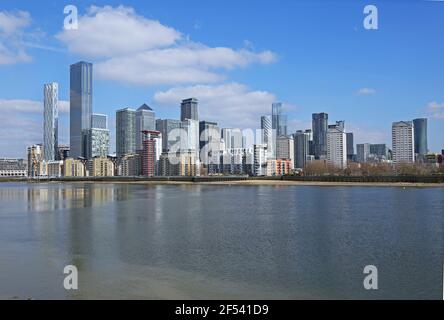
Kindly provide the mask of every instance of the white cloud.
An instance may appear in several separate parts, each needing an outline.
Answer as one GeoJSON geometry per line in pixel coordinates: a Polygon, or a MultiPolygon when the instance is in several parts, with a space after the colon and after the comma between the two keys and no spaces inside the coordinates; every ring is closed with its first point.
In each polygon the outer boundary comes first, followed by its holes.
{"type": "Polygon", "coordinates": [[[155,102],[160,105],[178,107],[182,99],[190,97],[195,97],[199,99],[199,114],[200,119],[205,119],[209,121],[216,121],[222,127],[250,128],[254,129],[260,127],[260,115],[271,113],[271,104],[277,99],[273,94],[265,91],[251,91],[247,86],[236,83],[230,83],[215,86],[211,85],[199,85],[188,87],[178,87],[165,91],[157,92],[154,97],[155,102]]]}
{"type": "Polygon", "coordinates": [[[372,88],[360,88],[357,92],[358,95],[372,95],[376,93],[376,90],[372,88]]]}
{"type": "Polygon", "coordinates": [[[31,24],[31,18],[28,12],[21,11],[14,13],[0,11],[0,65],[7,65],[22,62],[28,62],[32,59],[26,52],[23,42],[26,35],[24,30],[31,24]]]}
{"type": "MultiPolygon", "coordinates": [[[[43,113],[43,102],[39,101],[31,100],[11,99],[13,100],[0,99],[0,113],[31,113],[29,114],[43,113]]],[[[69,102],[61,100],[59,103],[58,107],[60,113],[69,113],[69,102]]]]}
{"type": "Polygon", "coordinates": [[[88,9],[87,14],[79,18],[79,26],[78,30],[64,30],[55,36],[67,45],[70,52],[76,53],[89,57],[113,57],[172,45],[181,38],[181,34],[172,28],[163,25],[158,21],[147,19],[136,14],[134,9],[122,6],[115,8],[108,6],[101,7],[93,6],[88,9]]]}
{"type": "Polygon", "coordinates": [[[4,12],[0,12],[0,33],[4,35],[10,35],[30,25],[31,19],[30,14],[24,11],[20,11],[16,13],[11,13],[2,11],[4,12]]]}
{"type": "MultiPolygon", "coordinates": [[[[26,148],[30,145],[38,143],[42,143],[43,139],[43,103],[38,101],[30,100],[10,100],[0,99],[0,131],[0,137],[5,137],[0,140],[0,150],[2,150],[2,156],[11,157],[24,157],[26,154],[26,148]]],[[[59,101],[59,142],[65,144],[68,142],[69,128],[68,122],[69,104],[67,101],[59,101]]]]}
{"type": "Polygon", "coordinates": [[[439,103],[435,101],[433,102],[431,102],[428,104],[427,111],[430,117],[434,119],[444,119],[444,102],[440,103],[439,103]]]}
{"type": "Polygon", "coordinates": [[[220,71],[242,68],[255,63],[268,64],[276,60],[275,54],[270,51],[256,52],[246,49],[235,49],[224,47],[209,47],[203,44],[193,42],[183,37],[180,32],[157,21],[151,20],[137,15],[133,9],[121,6],[116,8],[107,6],[103,7],[91,7],[86,15],[79,18],[79,30],[65,30],[59,33],[56,37],[67,45],[69,51],[87,57],[99,59],[95,62],[95,71],[98,78],[126,83],[141,85],[176,85],[219,82],[226,78],[220,71]]]}
{"type": "Polygon", "coordinates": [[[96,73],[98,78],[128,83],[145,85],[164,84],[181,84],[214,83],[222,80],[226,77],[215,72],[214,70],[221,69],[225,69],[229,70],[240,67],[244,67],[255,62],[262,63],[269,63],[273,61],[274,55],[268,51],[257,54],[247,50],[242,49],[237,51],[229,48],[220,47],[216,48],[212,48],[199,44],[190,44],[179,47],[147,51],[128,56],[113,58],[96,64],[96,73]]]}

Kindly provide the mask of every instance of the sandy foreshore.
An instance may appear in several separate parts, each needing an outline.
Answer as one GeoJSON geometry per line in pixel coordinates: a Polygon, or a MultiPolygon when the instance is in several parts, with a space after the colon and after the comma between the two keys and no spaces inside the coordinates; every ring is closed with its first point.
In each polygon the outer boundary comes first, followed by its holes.
{"type": "MultiPolygon", "coordinates": [[[[444,188],[444,183],[406,183],[402,182],[394,183],[385,183],[387,182],[378,183],[368,182],[370,183],[356,182],[328,182],[306,181],[269,180],[240,180],[238,181],[223,181],[201,182],[179,181],[77,181],[79,182],[71,181],[70,183],[104,184],[128,184],[151,185],[191,185],[236,186],[308,186],[331,187],[388,187],[411,188],[444,188]]],[[[65,183],[63,182],[50,182],[53,183],[65,183]]]]}
{"type": "Polygon", "coordinates": [[[298,181],[276,180],[245,180],[243,181],[234,181],[228,182],[224,181],[218,182],[200,182],[197,184],[214,185],[247,185],[258,186],[262,185],[269,186],[336,186],[359,187],[413,187],[417,188],[420,187],[433,187],[444,188],[444,184],[436,183],[373,183],[351,182],[328,182],[306,181],[298,181]]]}

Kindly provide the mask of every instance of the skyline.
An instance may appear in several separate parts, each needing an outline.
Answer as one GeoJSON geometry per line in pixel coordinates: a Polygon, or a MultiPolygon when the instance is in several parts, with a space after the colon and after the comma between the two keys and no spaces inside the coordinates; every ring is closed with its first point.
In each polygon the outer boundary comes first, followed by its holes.
{"type": "Polygon", "coordinates": [[[444,126],[444,66],[439,55],[444,46],[438,39],[444,23],[440,17],[444,11],[444,5],[410,1],[398,5],[376,2],[381,18],[379,29],[371,32],[362,28],[364,2],[340,5],[335,1],[314,4],[281,2],[282,6],[271,7],[262,2],[257,2],[258,10],[247,11],[247,5],[230,3],[226,6],[239,9],[229,14],[232,22],[227,28],[242,27],[240,31],[221,34],[221,19],[216,19],[213,12],[206,11],[204,3],[196,1],[188,9],[177,3],[169,12],[160,4],[143,5],[137,1],[128,2],[127,7],[116,7],[117,2],[107,1],[115,7],[101,7],[106,3],[101,1],[85,15],[89,2],[78,0],[80,37],[63,30],[63,4],[47,3],[48,12],[27,1],[5,1],[0,17],[1,43],[20,60],[13,64],[6,64],[5,51],[0,52],[0,71],[4,75],[0,91],[1,122],[0,137],[13,136],[9,140],[1,139],[2,156],[24,157],[26,146],[42,142],[43,83],[59,82],[59,144],[69,144],[69,65],[90,58],[95,67],[93,110],[109,117],[112,152],[115,146],[115,111],[127,107],[135,108],[147,102],[160,119],[179,119],[181,99],[196,97],[200,102],[201,120],[218,122],[220,127],[260,128],[261,115],[271,115],[271,103],[282,101],[288,120],[289,133],[311,128],[311,113],[327,112],[332,121],[346,119],[347,130],[354,133],[355,143],[386,143],[391,146],[391,123],[425,117],[429,119],[429,149],[437,152],[444,148],[444,143],[441,132],[444,126]],[[129,31],[141,44],[130,41],[122,48],[121,42],[130,37],[117,33],[115,39],[108,43],[95,33],[97,43],[107,44],[107,49],[117,48],[122,51],[113,56],[106,52],[90,52],[91,37],[86,37],[81,27],[108,30],[117,24],[128,27],[128,23],[134,23],[142,32],[129,31]],[[138,78],[129,57],[140,58],[137,71],[144,72],[150,68],[168,75],[169,79],[154,79],[152,74],[138,78]],[[270,18],[280,13],[283,20],[264,28],[260,26],[258,18],[263,16],[266,6],[270,18]],[[198,7],[190,20],[186,22],[177,12],[198,7]],[[295,43],[281,39],[291,33],[282,26],[294,26],[295,43]],[[422,23],[411,26],[405,22],[416,11],[422,23]],[[143,32],[154,28],[163,36],[143,38],[143,32]],[[239,25],[239,17],[247,12],[251,23],[239,25]],[[293,21],[285,20],[289,7],[297,19],[293,21]],[[120,72],[117,80],[105,70],[120,72]],[[332,44],[327,51],[319,50],[321,45],[332,44]],[[114,17],[111,24],[100,17],[114,17]],[[405,6],[401,17],[397,6],[405,6]],[[52,16],[51,22],[43,19],[46,15],[52,16]],[[297,46],[304,39],[306,46],[297,46]]]}

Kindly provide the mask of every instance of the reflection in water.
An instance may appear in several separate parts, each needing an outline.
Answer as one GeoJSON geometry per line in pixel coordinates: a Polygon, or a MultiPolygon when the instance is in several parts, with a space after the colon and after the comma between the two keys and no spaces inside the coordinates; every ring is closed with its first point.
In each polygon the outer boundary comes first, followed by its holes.
{"type": "Polygon", "coordinates": [[[444,193],[439,189],[307,187],[239,186],[103,184],[6,184],[0,185],[0,284],[0,298],[20,297],[57,298],[295,298],[440,298],[442,281],[444,193]],[[381,272],[381,289],[375,293],[362,289],[363,266],[375,264],[381,272]],[[67,293],[62,286],[64,265],[73,264],[79,269],[81,290],[67,293]]]}

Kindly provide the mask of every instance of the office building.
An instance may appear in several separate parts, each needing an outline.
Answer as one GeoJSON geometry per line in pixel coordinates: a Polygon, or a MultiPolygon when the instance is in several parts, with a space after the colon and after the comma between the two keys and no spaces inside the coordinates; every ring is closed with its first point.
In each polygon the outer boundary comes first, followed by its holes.
{"type": "Polygon", "coordinates": [[[262,116],[261,119],[261,139],[260,143],[266,145],[267,153],[267,157],[272,158],[276,157],[275,156],[275,141],[273,133],[272,117],[268,116],[262,116]]]}
{"type": "Polygon", "coordinates": [[[328,119],[328,114],[324,113],[317,113],[312,115],[312,119],[313,141],[313,148],[315,159],[324,159],[327,155],[327,141],[328,119]]]}
{"type": "Polygon", "coordinates": [[[101,114],[92,114],[91,119],[91,127],[97,129],[108,129],[108,122],[107,115],[101,114]]]}
{"type": "Polygon", "coordinates": [[[195,98],[189,98],[191,99],[186,99],[182,101],[181,106],[181,120],[182,122],[188,119],[191,120],[199,121],[198,112],[198,100],[195,98]]]}
{"type": "Polygon", "coordinates": [[[244,145],[242,130],[237,128],[224,128],[221,130],[222,136],[223,141],[224,139],[225,146],[225,150],[234,149],[239,149],[243,148],[243,143],[244,145]]]}
{"type": "Polygon", "coordinates": [[[90,128],[92,129],[87,130],[86,141],[86,153],[85,158],[90,159],[98,157],[106,158],[109,154],[110,142],[110,130],[105,129],[90,128]]]}
{"type": "Polygon", "coordinates": [[[180,130],[179,145],[179,150],[186,150],[184,151],[192,150],[196,155],[196,159],[199,160],[199,122],[195,120],[187,119],[181,122],[180,130]]]}
{"type": "Polygon", "coordinates": [[[301,169],[305,168],[307,161],[307,157],[309,156],[310,138],[310,132],[299,130],[301,131],[297,131],[294,137],[294,161],[295,159],[294,167],[300,169],[301,169]]]}
{"type": "Polygon", "coordinates": [[[179,142],[180,138],[180,129],[182,125],[182,121],[171,119],[156,119],[156,131],[160,132],[162,136],[162,152],[168,152],[174,149],[176,150],[180,148],[179,142]]]}
{"type": "Polygon", "coordinates": [[[116,153],[118,158],[131,154],[136,154],[136,111],[127,107],[116,112],[116,153]]]}
{"type": "Polygon", "coordinates": [[[419,158],[423,158],[427,155],[428,151],[428,122],[426,118],[421,118],[419,119],[415,119],[413,120],[414,132],[414,142],[415,154],[417,154],[419,158]]]}
{"type": "Polygon", "coordinates": [[[82,61],[70,66],[70,150],[71,157],[86,157],[86,143],[88,131],[91,127],[92,101],[93,87],[92,89],[93,69],[92,64],[82,61]]]}
{"type": "Polygon", "coordinates": [[[97,158],[95,157],[105,158],[109,155],[110,143],[110,132],[108,129],[107,115],[93,114],[92,117],[92,125],[91,129],[87,130],[86,139],[86,143],[85,147],[86,153],[84,157],[87,159],[97,158]]]}
{"type": "Polygon", "coordinates": [[[294,169],[294,138],[285,136],[281,136],[277,138],[276,155],[276,159],[287,159],[291,161],[291,169],[294,169]]]}
{"type": "Polygon", "coordinates": [[[287,115],[283,114],[282,103],[273,103],[272,106],[272,129],[276,136],[276,138],[282,136],[287,136],[287,115]]]}
{"type": "Polygon", "coordinates": [[[370,147],[370,157],[372,160],[381,161],[391,160],[391,152],[389,148],[388,148],[386,144],[371,144],[370,147]]]}
{"type": "Polygon", "coordinates": [[[353,133],[349,132],[350,133],[346,133],[347,145],[347,160],[350,161],[354,161],[355,159],[354,141],[354,137],[353,133]]]}
{"type": "Polygon", "coordinates": [[[371,144],[367,143],[363,143],[365,144],[357,144],[357,161],[360,163],[364,163],[368,161],[370,157],[371,151],[371,144]]]}
{"type": "Polygon", "coordinates": [[[414,140],[415,142],[414,133],[414,126],[412,121],[401,121],[399,122],[394,122],[392,125],[392,145],[393,161],[395,164],[402,163],[413,163],[415,160],[415,153],[414,140]]]}
{"type": "Polygon", "coordinates": [[[142,131],[156,131],[156,124],[155,113],[152,108],[147,105],[148,104],[144,104],[138,108],[136,112],[136,150],[143,150],[143,135],[142,131]]]}
{"type": "Polygon", "coordinates": [[[339,126],[335,126],[328,129],[327,134],[327,160],[329,164],[337,168],[344,169],[347,165],[347,153],[346,134],[343,127],[339,126]]]}
{"type": "Polygon", "coordinates": [[[58,145],[58,83],[49,83],[44,85],[44,112],[43,119],[44,123],[43,128],[43,135],[44,157],[45,161],[52,161],[57,159],[58,145]]]}
{"type": "Polygon", "coordinates": [[[220,164],[221,148],[221,134],[217,123],[213,122],[205,121],[200,121],[199,124],[200,148],[200,160],[203,165],[208,169],[208,174],[214,174],[218,172],[218,168],[220,164]]]}

